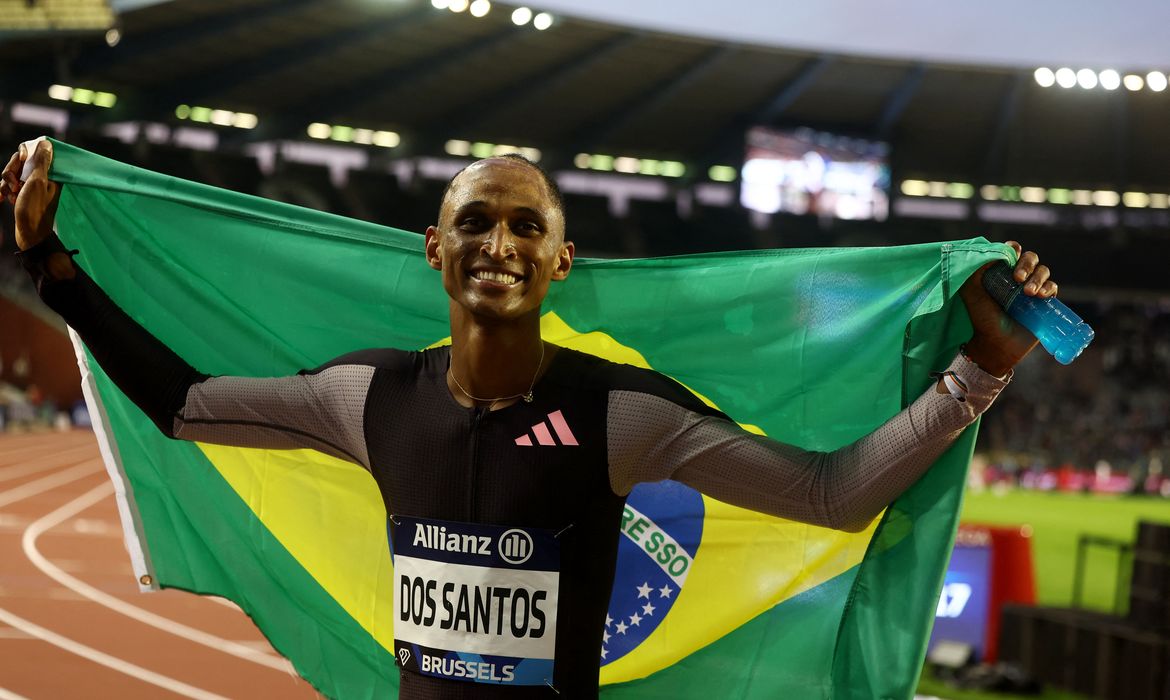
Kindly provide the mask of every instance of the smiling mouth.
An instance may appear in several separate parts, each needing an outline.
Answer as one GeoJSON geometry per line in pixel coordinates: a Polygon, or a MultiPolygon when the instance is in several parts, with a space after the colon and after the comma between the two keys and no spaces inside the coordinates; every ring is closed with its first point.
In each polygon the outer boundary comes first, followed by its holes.
{"type": "Polygon", "coordinates": [[[522,278],[514,274],[504,271],[480,270],[472,271],[470,276],[476,280],[508,285],[517,284],[522,278]]]}

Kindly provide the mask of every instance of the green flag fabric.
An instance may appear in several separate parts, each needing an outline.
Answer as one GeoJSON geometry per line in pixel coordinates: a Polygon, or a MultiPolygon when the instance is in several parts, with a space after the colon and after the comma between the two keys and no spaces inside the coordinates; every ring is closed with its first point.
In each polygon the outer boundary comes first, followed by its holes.
{"type": "MultiPolygon", "coordinates": [[[[671,482],[639,485],[627,501],[610,610],[616,620],[637,603],[653,604],[639,624],[608,636],[599,661],[605,698],[906,698],[913,694],[954,533],[975,431],[972,427],[865,532],[843,533],[750,513],[671,482]],[[666,557],[649,546],[648,532],[676,545],[666,557]]],[[[971,332],[956,289],[981,263],[1011,256],[1007,247],[981,240],[887,248],[751,251],[637,260],[577,260],[568,281],[554,285],[543,309],[542,332],[551,342],[664,372],[752,430],[808,449],[833,450],[871,431],[915,398],[971,332]]],[[[57,218],[58,233],[101,287],[128,313],[202,372],[254,376],[286,375],[367,346],[421,349],[448,338],[448,303],[437,273],[427,266],[416,234],[200,185],[125,165],[57,142],[51,178],[65,184],[57,218]]],[[[394,698],[399,677],[393,652],[392,573],[384,504],[365,469],[310,451],[266,451],[171,441],[161,435],[79,346],[87,397],[118,497],[129,550],[142,588],[170,587],[228,598],[240,605],[300,674],[330,698],[394,698]]]]}

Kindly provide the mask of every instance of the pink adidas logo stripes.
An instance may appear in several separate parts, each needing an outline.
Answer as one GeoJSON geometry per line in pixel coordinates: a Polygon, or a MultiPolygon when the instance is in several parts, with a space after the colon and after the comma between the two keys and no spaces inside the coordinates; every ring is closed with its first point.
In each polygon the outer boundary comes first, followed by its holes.
{"type": "Polygon", "coordinates": [[[579,446],[576,439],[561,411],[561,409],[548,414],[547,421],[542,421],[532,426],[532,434],[526,433],[515,439],[515,445],[529,447],[534,445],[532,437],[536,437],[536,443],[542,446],[557,446],[559,438],[559,446],[579,446]],[[550,423],[556,435],[556,440],[548,428],[550,423]]]}

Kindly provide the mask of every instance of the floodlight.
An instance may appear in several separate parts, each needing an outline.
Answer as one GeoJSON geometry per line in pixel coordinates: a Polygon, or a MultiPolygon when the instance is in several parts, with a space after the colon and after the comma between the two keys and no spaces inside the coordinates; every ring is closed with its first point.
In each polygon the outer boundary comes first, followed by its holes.
{"type": "Polygon", "coordinates": [[[1166,90],[1168,83],[1166,75],[1160,72],[1155,71],[1149,73],[1146,77],[1146,83],[1150,90],[1157,92],[1161,92],[1166,90]]]}
{"type": "Polygon", "coordinates": [[[1046,88],[1054,85],[1056,80],[1054,72],[1050,68],[1044,67],[1040,67],[1035,70],[1034,77],[1037,83],[1041,86],[1046,88]]]}
{"type": "Polygon", "coordinates": [[[1086,68],[1077,71],[1077,81],[1080,86],[1085,89],[1091,89],[1097,86],[1098,82],[1097,74],[1093,70],[1086,68]]]}
{"type": "Polygon", "coordinates": [[[1144,86],[1144,81],[1141,76],[1134,74],[1129,74],[1124,77],[1123,82],[1126,88],[1131,91],[1140,91],[1144,86]]]}
{"type": "Polygon", "coordinates": [[[518,26],[521,26],[526,24],[532,19],[533,13],[531,9],[527,7],[518,7],[513,12],[511,16],[512,22],[518,26]]]}
{"type": "Polygon", "coordinates": [[[546,12],[542,12],[534,16],[533,23],[534,28],[542,31],[548,29],[553,23],[553,16],[546,12]]]}
{"type": "Polygon", "coordinates": [[[1101,87],[1107,90],[1116,90],[1121,84],[1121,77],[1117,71],[1112,69],[1106,69],[1108,70],[1101,71],[1098,76],[1101,87]]]}
{"type": "Polygon", "coordinates": [[[1077,75],[1071,68],[1063,67],[1055,72],[1056,83],[1061,87],[1066,89],[1074,87],[1077,83],[1077,75]]]}

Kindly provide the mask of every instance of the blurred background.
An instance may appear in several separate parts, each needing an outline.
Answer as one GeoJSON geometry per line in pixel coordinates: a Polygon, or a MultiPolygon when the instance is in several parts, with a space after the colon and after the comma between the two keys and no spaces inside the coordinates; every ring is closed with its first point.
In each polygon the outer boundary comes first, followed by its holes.
{"type": "MultiPolygon", "coordinates": [[[[910,0],[891,5],[833,0],[796,8],[765,1],[645,3],[551,0],[530,6],[474,0],[0,0],[0,141],[8,151],[44,133],[118,160],[176,176],[419,232],[433,222],[445,180],[474,158],[519,150],[553,173],[565,193],[569,232],[582,256],[654,256],[752,248],[892,245],[975,237],[1020,241],[1056,270],[1062,297],[1098,331],[1094,344],[1069,368],[1036,352],[983,422],[953,571],[947,578],[922,692],[954,698],[979,697],[957,687],[1028,689],[1028,678],[1045,684],[1046,697],[1170,698],[1169,564],[1170,482],[1170,51],[1165,40],[1170,5],[1158,0],[1094,3],[985,1],[970,7],[910,0]]],[[[88,424],[71,350],[58,319],[44,311],[12,256],[11,208],[4,204],[0,287],[0,431],[34,431],[88,424]]]]}

